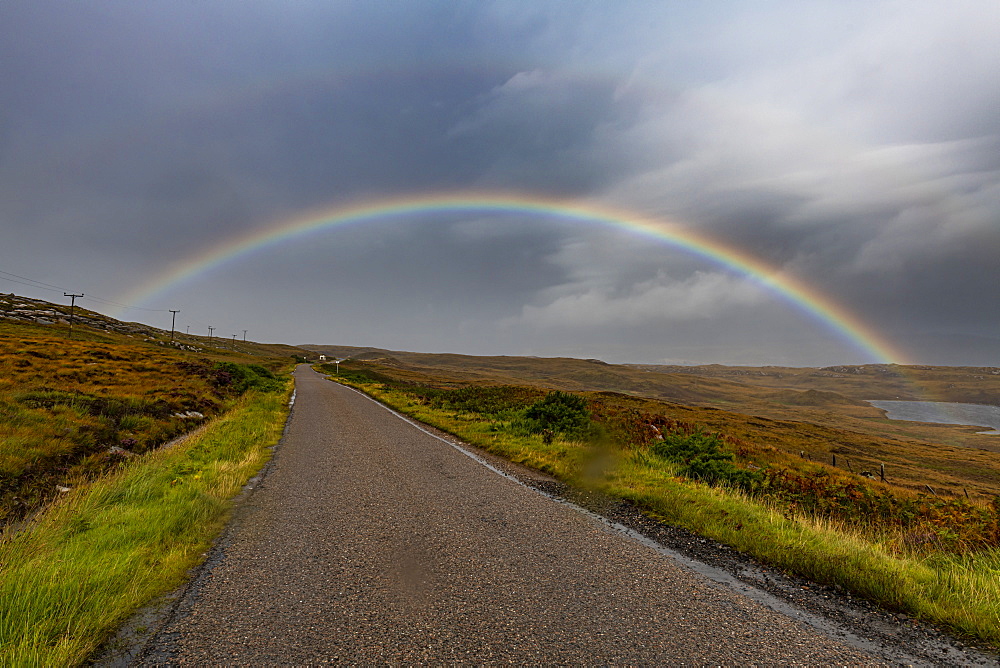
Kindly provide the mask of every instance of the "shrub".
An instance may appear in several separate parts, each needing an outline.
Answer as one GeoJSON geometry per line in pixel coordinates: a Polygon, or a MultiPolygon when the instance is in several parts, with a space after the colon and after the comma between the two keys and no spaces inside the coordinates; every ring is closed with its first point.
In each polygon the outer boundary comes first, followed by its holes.
{"type": "Polygon", "coordinates": [[[546,430],[571,436],[583,436],[590,431],[591,423],[591,417],[586,400],[582,397],[559,391],[553,391],[540,400],[528,407],[524,413],[524,421],[530,432],[543,434],[546,430]]]}
{"type": "Polygon", "coordinates": [[[737,467],[734,463],[735,454],[723,450],[723,442],[717,434],[699,431],[690,434],[684,433],[669,433],[653,444],[651,448],[653,453],[671,462],[682,464],[679,473],[689,478],[696,479],[712,485],[725,485],[749,490],[759,485],[762,477],[755,472],[737,467]]]}
{"type": "Polygon", "coordinates": [[[266,392],[279,391],[283,385],[281,380],[263,366],[256,364],[247,365],[230,362],[217,362],[212,369],[212,382],[217,388],[226,390],[238,395],[242,394],[250,389],[266,392]]]}

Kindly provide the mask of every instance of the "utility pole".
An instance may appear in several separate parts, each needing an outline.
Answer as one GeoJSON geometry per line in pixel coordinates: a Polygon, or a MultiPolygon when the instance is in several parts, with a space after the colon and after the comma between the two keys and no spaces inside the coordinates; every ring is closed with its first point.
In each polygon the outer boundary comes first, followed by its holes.
{"type": "Polygon", "coordinates": [[[216,329],[212,326],[208,326],[209,332],[209,342],[211,343],[212,338],[214,329],[216,329]]]}
{"type": "Polygon", "coordinates": [[[232,340],[231,349],[235,351],[236,348],[235,347],[236,334],[233,334],[232,336],[232,340]]]}
{"type": "Polygon", "coordinates": [[[186,334],[189,335],[190,333],[190,325],[186,325],[186,334]]]}
{"type": "Polygon", "coordinates": [[[75,314],[75,299],[79,297],[83,297],[84,293],[78,294],[64,293],[64,296],[71,297],[71,308],[69,326],[69,331],[68,338],[72,339],[74,318],[75,314]]]}
{"type": "Polygon", "coordinates": [[[180,311],[178,310],[169,310],[172,314],[172,319],[171,332],[170,341],[172,342],[174,341],[175,323],[176,314],[180,311]]]}
{"type": "Polygon", "coordinates": [[[247,331],[249,330],[244,329],[243,332],[243,342],[246,343],[246,339],[247,331]]]}

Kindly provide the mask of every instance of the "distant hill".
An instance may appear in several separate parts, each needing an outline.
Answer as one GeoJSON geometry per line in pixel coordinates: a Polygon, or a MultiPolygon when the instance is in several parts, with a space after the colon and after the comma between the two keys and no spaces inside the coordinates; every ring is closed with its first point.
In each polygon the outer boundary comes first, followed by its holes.
{"type": "Polygon", "coordinates": [[[811,389],[837,393],[858,400],[882,399],[887,400],[929,400],[1000,405],[1000,367],[963,367],[916,365],[869,364],[829,366],[821,368],[771,367],[738,367],[718,365],[687,366],[665,365],[628,365],[634,368],[659,373],[681,373],[702,377],[732,380],[747,385],[794,390],[811,389]]]}
{"type": "MultiPolygon", "coordinates": [[[[0,318],[8,321],[46,325],[69,325],[70,305],[61,305],[17,295],[0,293],[0,318]]],[[[132,335],[158,336],[170,332],[136,322],[124,322],[76,305],[73,315],[75,326],[88,327],[95,330],[132,335]]]]}
{"type": "MultiPolygon", "coordinates": [[[[140,340],[157,345],[210,355],[226,355],[233,353],[255,356],[266,356],[289,357],[293,355],[307,356],[311,353],[296,346],[281,344],[235,341],[229,338],[211,337],[175,332],[171,343],[170,331],[140,323],[123,321],[76,305],[73,315],[75,336],[120,343],[125,340],[140,340]]],[[[70,306],[11,294],[0,293],[0,323],[28,327],[40,332],[48,332],[60,337],[68,334],[70,314],[70,306]]]]}
{"type": "Polygon", "coordinates": [[[302,345],[306,349],[335,358],[358,360],[400,380],[449,386],[468,384],[501,385],[527,385],[569,391],[610,392],[788,422],[799,422],[889,437],[940,443],[956,447],[972,447],[1000,452],[1000,438],[976,434],[982,429],[928,425],[886,420],[885,413],[866,402],[870,399],[938,400],[1000,405],[1000,368],[905,366],[880,364],[815,368],[778,367],[618,365],[595,360],[507,356],[477,356],[443,353],[425,353],[345,346],[302,345]]]}
{"type": "Polygon", "coordinates": [[[937,400],[994,404],[1000,403],[1000,368],[909,366],[878,364],[816,368],[806,367],[747,367],[716,365],[689,366],[667,365],[609,364],[595,359],[547,358],[524,356],[476,356],[446,353],[424,353],[368,348],[309,344],[301,347],[339,359],[374,360],[387,357],[416,372],[422,368],[447,371],[455,377],[469,380],[534,382],[574,390],[605,390],[689,402],[745,402],[761,401],[803,406],[845,405],[864,407],[870,399],[937,400]],[[766,390],[783,390],[777,394],[766,390]]]}
{"type": "Polygon", "coordinates": [[[476,356],[442,353],[421,353],[340,346],[302,345],[307,349],[332,358],[379,362],[405,369],[418,375],[422,372],[434,377],[444,371],[450,379],[491,384],[529,384],[575,391],[602,390],[693,403],[715,403],[721,398],[745,400],[748,394],[766,401],[771,393],[764,389],[751,388],[723,379],[707,379],[685,374],[653,373],[623,365],[614,365],[598,360],[504,356],[476,356]]]}

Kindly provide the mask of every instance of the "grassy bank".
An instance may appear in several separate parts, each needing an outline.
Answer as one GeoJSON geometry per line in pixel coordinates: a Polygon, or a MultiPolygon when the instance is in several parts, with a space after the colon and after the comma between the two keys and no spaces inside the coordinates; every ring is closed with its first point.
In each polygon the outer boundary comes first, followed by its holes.
{"type": "Polygon", "coordinates": [[[73,490],[45,509],[28,530],[0,544],[0,665],[62,666],[80,664],[141,605],[181,584],[189,571],[200,559],[229,516],[230,500],[247,480],[260,470],[283,431],[290,388],[284,391],[248,392],[224,415],[209,423],[203,432],[174,447],[149,453],[128,463],[115,472],[73,490]]]}
{"type": "Polygon", "coordinates": [[[537,388],[438,388],[396,382],[373,373],[342,365],[340,380],[409,415],[499,455],[549,473],[573,485],[588,486],[631,501],[654,516],[729,545],[775,566],[821,583],[837,585],[877,603],[944,626],[1000,648],[1000,533],[996,506],[924,498],[808,462],[793,470],[780,452],[733,438],[718,438],[734,451],[672,461],[658,443],[669,443],[672,433],[691,434],[687,426],[661,419],[663,435],[629,440],[629,429],[650,427],[650,415],[624,429],[608,421],[586,434],[568,435],[553,418],[550,430],[533,423],[544,391],[537,388]],[[725,474],[741,484],[706,483],[692,478],[708,479],[725,474]],[[779,457],[769,470],[766,459],[779,457]],[[767,475],[767,471],[782,471],[782,476],[767,475]]]}
{"type": "Polygon", "coordinates": [[[74,340],[63,339],[47,328],[0,320],[0,526],[19,522],[65,490],[116,468],[124,461],[155,449],[228,410],[234,401],[248,386],[247,373],[259,383],[275,383],[273,372],[289,368],[289,358],[237,356],[209,358],[186,349],[139,340],[107,332],[78,331],[74,340]]]}

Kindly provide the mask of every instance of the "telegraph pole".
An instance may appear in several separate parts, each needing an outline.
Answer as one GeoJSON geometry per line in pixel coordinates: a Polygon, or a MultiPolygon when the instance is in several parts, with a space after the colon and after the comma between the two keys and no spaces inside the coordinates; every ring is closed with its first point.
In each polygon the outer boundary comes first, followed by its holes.
{"type": "Polygon", "coordinates": [[[246,339],[247,331],[249,330],[244,329],[243,332],[243,342],[246,343],[246,339]]]}
{"type": "Polygon", "coordinates": [[[236,348],[235,347],[236,334],[233,334],[232,336],[232,340],[231,349],[235,351],[236,348]]]}
{"type": "Polygon", "coordinates": [[[178,310],[169,310],[172,314],[172,319],[171,332],[170,341],[172,342],[174,341],[175,323],[176,314],[180,311],[178,310]]]}
{"type": "Polygon", "coordinates": [[[68,338],[72,339],[74,318],[75,314],[75,299],[79,297],[83,297],[84,293],[78,294],[64,293],[64,296],[71,297],[71,308],[69,326],[69,331],[68,338]]]}
{"type": "Polygon", "coordinates": [[[209,332],[209,343],[211,343],[212,338],[214,329],[216,329],[212,326],[208,326],[209,332]]]}

